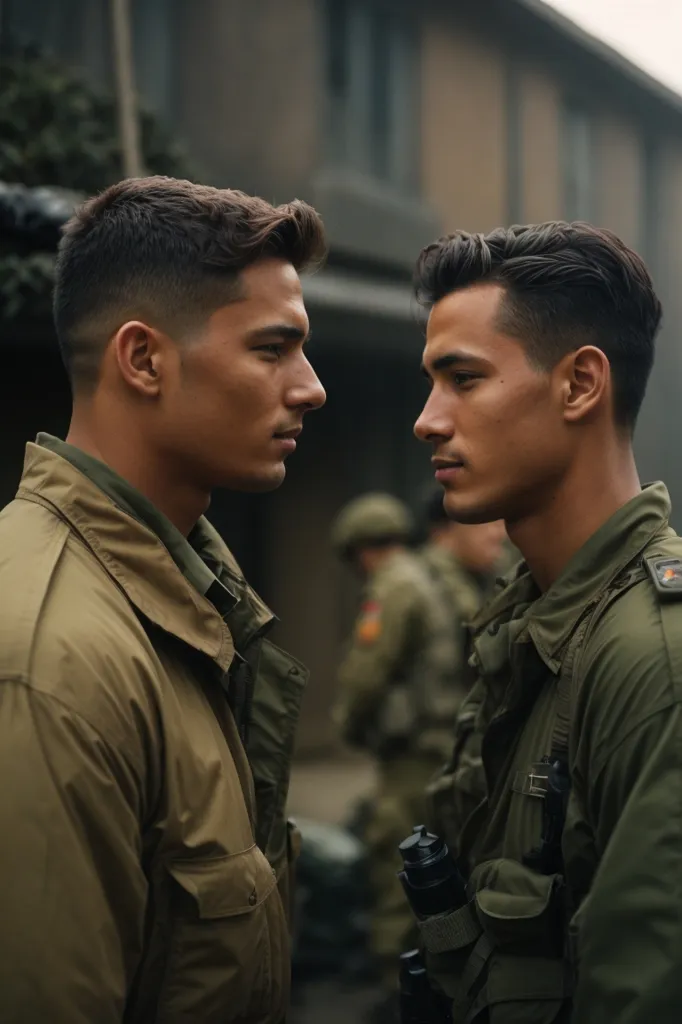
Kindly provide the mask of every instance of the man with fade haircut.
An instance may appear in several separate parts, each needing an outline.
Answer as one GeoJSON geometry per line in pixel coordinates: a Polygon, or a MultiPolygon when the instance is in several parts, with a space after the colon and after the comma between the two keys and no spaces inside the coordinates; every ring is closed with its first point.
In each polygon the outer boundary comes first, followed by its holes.
{"type": "Polygon", "coordinates": [[[66,442],[43,434],[29,446],[17,498],[0,514],[0,887],[0,1019],[6,1024],[43,1020],[55,1024],[175,1024],[282,1023],[289,994],[288,881],[295,841],[284,815],[295,726],[306,672],[265,638],[274,617],[246,583],[231,553],[204,517],[214,487],[264,492],[280,485],[307,411],[322,406],[326,396],[303,351],[309,328],[298,273],[324,255],[323,227],[314,209],[299,201],[278,208],[245,194],[159,177],[123,181],[82,205],[65,230],[58,257],[54,305],[56,330],[73,389],[73,413],[66,442]]]}
{"type": "Polygon", "coordinates": [[[612,233],[587,225],[556,222],[473,235],[460,231],[425,248],[417,264],[417,290],[429,313],[423,363],[432,390],[414,430],[429,445],[449,516],[466,524],[502,520],[525,560],[507,585],[475,620],[473,663],[478,679],[455,728],[453,755],[444,773],[438,827],[467,882],[467,901],[421,923],[421,936],[432,984],[446,1000],[454,1024],[469,1022],[673,1024],[682,1006],[680,874],[682,870],[682,543],[669,526],[670,500],[662,482],[641,488],[632,450],[633,433],[652,365],[662,310],[644,263],[612,233]],[[476,711],[473,732],[466,721],[468,708],[476,711]]]}

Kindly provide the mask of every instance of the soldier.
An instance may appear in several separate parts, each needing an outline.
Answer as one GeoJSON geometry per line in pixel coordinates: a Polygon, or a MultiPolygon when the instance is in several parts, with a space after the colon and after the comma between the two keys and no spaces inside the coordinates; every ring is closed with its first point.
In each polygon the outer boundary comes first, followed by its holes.
{"type": "MultiPolygon", "coordinates": [[[[335,714],[346,742],[371,754],[377,760],[378,786],[365,838],[369,848],[372,897],[371,946],[386,986],[385,1012],[389,1013],[394,997],[396,960],[409,944],[413,924],[397,878],[399,863],[396,846],[415,820],[424,814],[424,789],[429,778],[443,764],[449,750],[459,694],[454,685],[456,648],[447,607],[418,555],[407,548],[414,526],[408,508],[390,494],[368,494],[349,503],[340,513],[331,532],[335,548],[363,578],[365,585],[360,614],[338,676],[340,694],[335,714]]],[[[375,1017],[381,1020],[383,1000],[375,1017]]]]}
{"type": "Polygon", "coordinates": [[[468,882],[469,903],[421,926],[432,984],[448,994],[454,1023],[475,1022],[673,1024],[682,1006],[682,905],[679,886],[682,852],[682,542],[669,527],[670,501],[663,483],[641,488],[632,449],[632,435],[653,361],[661,308],[643,262],[611,233],[582,224],[551,223],[498,230],[487,236],[456,233],[424,249],[417,268],[418,292],[430,311],[423,362],[433,388],[414,429],[431,447],[448,514],[471,523],[501,519],[526,561],[475,622],[474,663],[479,679],[460,713],[453,753],[438,793],[440,827],[468,882]]]}
{"type": "Polygon", "coordinates": [[[303,351],[309,327],[297,273],[325,249],[321,223],[312,208],[297,202],[276,209],[262,199],[160,177],[122,181],[82,206],[66,229],[57,262],[55,325],[73,389],[72,419],[66,442],[43,434],[28,447],[18,497],[0,514],[0,893],[0,1020],[5,1024],[44,1021],[54,1024],[237,1024],[282,1024],[289,992],[288,881],[296,840],[284,817],[292,746],[305,671],[266,639],[274,617],[242,577],[233,556],[204,516],[214,486],[258,492],[279,486],[306,412],[321,406],[326,396],[303,351]]]}
{"type": "Polygon", "coordinates": [[[448,601],[458,636],[479,610],[486,597],[492,592],[495,572],[501,569],[506,545],[506,533],[502,522],[475,524],[461,524],[450,519],[445,511],[442,488],[438,486],[425,499],[425,510],[428,527],[428,540],[421,553],[429,571],[448,601]]]}

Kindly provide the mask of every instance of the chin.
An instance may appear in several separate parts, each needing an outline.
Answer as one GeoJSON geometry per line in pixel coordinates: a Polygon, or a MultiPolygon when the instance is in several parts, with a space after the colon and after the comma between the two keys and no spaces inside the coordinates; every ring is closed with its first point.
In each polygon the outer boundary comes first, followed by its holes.
{"type": "Polygon", "coordinates": [[[255,470],[251,473],[242,473],[238,477],[232,476],[231,480],[224,485],[227,489],[249,493],[265,493],[275,490],[283,483],[286,476],[285,464],[281,463],[259,472],[255,470]]]}
{"type": "Polygon", "coordinates": [[[466,499],[463,495],[445,490],[444,498],[444,507],[448,517],[455,522],[471,525],[493,522],[505,518],[498,505],[489,501],[466,499]]]}

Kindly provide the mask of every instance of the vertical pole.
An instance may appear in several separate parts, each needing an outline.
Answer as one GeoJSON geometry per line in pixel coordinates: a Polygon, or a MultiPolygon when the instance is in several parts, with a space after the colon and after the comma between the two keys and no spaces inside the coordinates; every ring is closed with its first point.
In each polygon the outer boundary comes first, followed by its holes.
{"type": "Polygon", "coordinates": [[[124,177],[140,177],[144,172],[140,142],[140,130],[136,99],[129,0],[111,0],[112,38],[120,141],[122,154],[122,168],[124,177]]]}

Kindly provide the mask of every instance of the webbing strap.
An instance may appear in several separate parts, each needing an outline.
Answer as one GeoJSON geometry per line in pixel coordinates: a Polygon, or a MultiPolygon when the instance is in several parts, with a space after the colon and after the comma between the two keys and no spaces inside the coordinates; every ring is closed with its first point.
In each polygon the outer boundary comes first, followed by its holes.
{"type": "Polygon", "coordinates": [[[482,929],[472,902],[446,915],[431,917],[418,923],[420,934],[424,944],[428,951],[435,954],[458,950],[467,946],[476,941],[481,934],[482,929]]]}
{"type": "Polygon", "coordinates": [[[567,650],[562,662],[556,693],[555,706],[555,721],[551,745],[551,756],[566,760],[568,754],[571,724],[573,715],[573,688],[574,668],[577,652],[583,642],[595,608],[591,608],[589,613],[584,614],[569,642],[567,650]]]}
{"type": "Polygon", "coordinates": [[[472,1003],[464,1020],[464,1024],[472,1024],[481,1013],[496,1004],[511,1002],[540,1001],[552,1001],[561,1002],[571,997],[574,989],[574,976],[569,964],[564,960],[539,957],[499,954],[491,961],[485,985],[472,1003]]]}
{"type": "Polygon", "coordinates": [[[555,723],[553,732],[551,754],[559,758],[567,761],[576,694],[574,685],[576,661],[578,652],[583,650],[590,633],[608,607],[634,585],[647,577],[637,555],[637,563],[633,568],[632,564],[611,581],[595,601],[586,609],[570,639],[563,659],[557,686],[555,712],[555,723]]]}
{"type": "Polygon", "coordinates": [[[459,982],[459,990],[460,994],[453,1002],[453,1021],[463,1020],[474,1004],[470,995],[486,968],[494,950],[494,945],[486,934],[482,933],[468,958],[459,982]]]}
{"type": "Polygon", "coordinates": [[[671,671],[671,678],[675,685],[679,687],[682,676],[682,641],[680,637],[680,626],[681,622],[679,606],[675,602],[669,601],[660,603],[659,607],[665,643],[671,671]]]}

